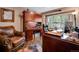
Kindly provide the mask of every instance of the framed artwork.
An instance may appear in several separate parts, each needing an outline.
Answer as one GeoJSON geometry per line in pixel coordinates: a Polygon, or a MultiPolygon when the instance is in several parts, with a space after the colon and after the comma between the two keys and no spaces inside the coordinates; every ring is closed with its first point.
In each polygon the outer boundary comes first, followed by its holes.
{"type": "Polygon", "coordinates": [[[2,8],[2,15],[1,19],[2,17],[1,22],[14,22],[14,10],[6,9],[2,8]]]}

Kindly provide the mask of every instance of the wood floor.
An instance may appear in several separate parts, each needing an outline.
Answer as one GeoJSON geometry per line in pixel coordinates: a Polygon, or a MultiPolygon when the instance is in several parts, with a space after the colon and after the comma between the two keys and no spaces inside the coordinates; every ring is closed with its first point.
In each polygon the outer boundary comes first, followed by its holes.
{"type": "Polygon", "coordinates": [[[36,33],[35,35],[35,39],[33,36],[33,40],[29,41],[24,44],[23,48],[22,48],[16,52],[42,52],[42,36],[41,38],[39,33],[36,33]]]}

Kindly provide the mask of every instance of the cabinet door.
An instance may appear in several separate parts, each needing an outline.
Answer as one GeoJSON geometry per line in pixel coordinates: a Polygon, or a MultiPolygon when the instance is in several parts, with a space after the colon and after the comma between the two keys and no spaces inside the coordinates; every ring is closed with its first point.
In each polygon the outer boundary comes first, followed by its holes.
{"type": "Polygon", "coordinates": [[[49,44],[48,40],[44,38],[43,40],[43,44],[42,49],[43,47],[43,52],[48,52],[49,50],[49,44]]]}
{"type": "Polygon", "coordinates": [[[60,40],[58,45],[57,46],[57,52],[69,52],[70,50],[70,44],[69,44],[66,42],[64,42],[60,40]]]}
{"type": "Polygon", "coordinates": [[[46,51],[46,52],[69,52],[71,50],[71,44],[67,43],[67,42],[64,42],[60,38],[58,39],[58,37],[57,38],[56,37],[47,37],[45,36],[43,37],[43,51],[46,51]],[[60,40],[59,40],[60,39],[60,40]]]}
{"type": "Polygon", "coordinates": [[[56,52],[57,48],[58,40],[53,39],[49,37],[43,37],[43,51],[46,52],[56,52]]]}
{"type": "Polygon", "coordinates": [[[71,44],[70,45],[70,49],[71,47],[70,51],[73,52],[79,52],[79,45],[71,44]]]}

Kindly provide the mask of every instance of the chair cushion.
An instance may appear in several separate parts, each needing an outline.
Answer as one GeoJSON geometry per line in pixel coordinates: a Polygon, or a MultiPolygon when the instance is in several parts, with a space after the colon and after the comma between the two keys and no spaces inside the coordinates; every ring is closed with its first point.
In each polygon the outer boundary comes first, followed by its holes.
{"type": "Polygon", "coordinates": [[[11,36],[11,40],[12,42],[14,47],[18,46],[20,44],[24,41],[24,37],[16,36],[12,37],[11,36]]]}

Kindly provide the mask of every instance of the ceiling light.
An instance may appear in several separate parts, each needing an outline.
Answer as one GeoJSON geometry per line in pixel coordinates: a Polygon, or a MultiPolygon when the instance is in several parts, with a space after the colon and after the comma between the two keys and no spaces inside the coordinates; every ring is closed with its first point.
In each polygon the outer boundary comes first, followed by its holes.
{"type": "Polygon", "coordinates": [[[34,14],[35,13],[31,11],[30,14],[34,14]]]}
{"type": "Polygon", "coordinates": [[[72,12],[73,15],[77,14],[77,12],[72,12]]]}

